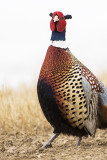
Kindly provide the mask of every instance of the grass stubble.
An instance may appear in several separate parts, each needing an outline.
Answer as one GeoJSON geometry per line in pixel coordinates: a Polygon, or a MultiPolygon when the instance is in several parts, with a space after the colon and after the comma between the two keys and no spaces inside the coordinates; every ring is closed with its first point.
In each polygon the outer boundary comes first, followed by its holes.
{"type": "Polygon", "coordinates": [[[41,110],[38,99],[37,94],[37,89],[35,85],[33,87],[33,85],[28,87],[23,85],[22,85],[17,89],[12,89],[5,86],[5,87],[3,86],[0,91],[0,133],[4,132],[9,133],[13,132],[16,133],[21,131],[25,131],[28,135],[29,134],[37,129],[43,128],[46,127],[47,123],[47,122],[41,110]]]}

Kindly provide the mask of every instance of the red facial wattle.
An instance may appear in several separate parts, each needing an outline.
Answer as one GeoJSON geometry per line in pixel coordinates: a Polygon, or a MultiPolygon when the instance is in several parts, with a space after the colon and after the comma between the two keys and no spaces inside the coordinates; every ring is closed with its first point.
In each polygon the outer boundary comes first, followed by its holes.
{"type": "Polygon", "coordinates": [[[50,22],[50,27],[52,31],[55,31],[55,29],[59,32],[63,32],[64,31],[66,27],[66,23],[65,18],[62,12],[54,12],[52,16],[52,20],[50,22]],[[56,25],[54,21],[55,20],[53,20],[56,15],[58,16],[59,21],[58,21],[56,25]]]}
{"type": "Polygon", "coordinates": [[[53,20],[53,18],[50,22],[50,27],[52,31],[55,31],[55,24],[53,20]]]}
{"type": "Polygon", "coordinates": [[[66,25],[66,21],[65,20],[61,20],[57,23],[56,27],[58,32],[61,32],[65,30],[66,25]]]}

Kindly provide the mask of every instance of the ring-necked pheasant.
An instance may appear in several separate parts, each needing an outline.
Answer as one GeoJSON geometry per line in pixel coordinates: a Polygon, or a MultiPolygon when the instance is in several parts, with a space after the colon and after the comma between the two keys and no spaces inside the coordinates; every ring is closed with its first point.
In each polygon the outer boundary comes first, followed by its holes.
{"type": "Polygon", "coordinates": [[[74,135],[79,137],[77,145],[80,145],[81,137],[89,135],[94,136],[96,132],[96,128],[107,128],[107,90],[101,82],[94,76],[92,72],[79,61],[70,51],[66,44],[65,34],[66,32],[66,19],[71,19],[73,16],[69,15],[64,16],[62,12],[57,11],[49,14],[52,18],[50,22],[50,26],[52,33],[51,40],[52,42],[47,51],[46,56],[41,69],[38,81],[37,88],[38,96],[40,104],[45,115],[47,119],[54,128],[54,134],[52,137],[42,148],[43,149],[50,145],[55,138],[61,133],[74,135]]]}

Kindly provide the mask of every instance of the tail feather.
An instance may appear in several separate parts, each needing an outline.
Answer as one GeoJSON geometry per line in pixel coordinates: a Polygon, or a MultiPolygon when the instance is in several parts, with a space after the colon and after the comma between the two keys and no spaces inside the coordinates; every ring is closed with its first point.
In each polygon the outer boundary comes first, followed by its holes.
{"type": "Polygon", "coordinates": [[[98,124],[97,122],[98,128],[107,128],[107,88],[104,86],[102,82],[100,82],[100,83],[104,90],[104,93],[99,93],[99,98],[98,96],[99,101],[98,114],[98,124]]]}

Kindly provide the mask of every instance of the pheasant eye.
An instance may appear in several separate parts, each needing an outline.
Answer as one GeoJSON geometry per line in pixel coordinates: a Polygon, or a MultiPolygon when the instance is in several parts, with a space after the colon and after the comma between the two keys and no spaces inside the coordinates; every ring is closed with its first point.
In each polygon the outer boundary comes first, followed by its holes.
{"type": "Polygon", "coordinates": [[[64,20],[64,16],[63,15],[62,20],[64,20]]]}

